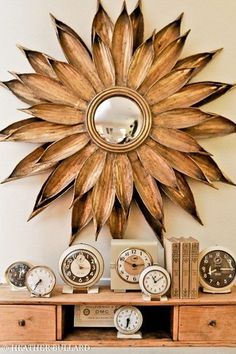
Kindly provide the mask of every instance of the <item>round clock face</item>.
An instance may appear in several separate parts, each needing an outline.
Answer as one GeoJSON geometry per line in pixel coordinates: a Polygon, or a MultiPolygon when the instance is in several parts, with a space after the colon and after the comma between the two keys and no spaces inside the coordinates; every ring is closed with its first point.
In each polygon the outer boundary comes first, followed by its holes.
{"type": "Polygon", "coordinates": [[[104,266],[102,257],[100,253],[96,249],[89,245],[82,244],[78,244],[67,249],[62,255],[59,264],[60,269],[60,273],[64,281],[68,284],[74,287],[81,287],[83,288],[91,286],[99,280],[103,273],[104,266]]]}
{"type": "Polygon", "coordinates": [[[132,283],[138,283],[139,281],[139,277],[142,271],[153,263],[151,256],[145,251],[141,249],[135,248],[129,248],[131,249],[124,250],[119,256],[117,263],[117,271],[120,277],[127,282],[132,283]]]}
{"type": "Polygon", "coordinates": [[[168,290],[170,286],[170,277],[168,272],[163,268],[159,266],[150,266],[143,271],[140,277],[139,283],[142,290],[145,294],[152,296],[160,296],[165,294],[168,290]]]}
{"type": "Polygon", "coordinates": [[[26,285],[29,292],[36,296],[44,296],[50,294],[55,286],[56,280],[55,276],[53,272],[50,268],[43,266],[37,266],[32,268],[31,268],[28,272],[26,276],[26,285]]]}
{"type": "Polygon", "coordinates": [[[142,314],[139,309],[133,306],[122,306],[122,307],[118,309],[115,313],[114,318],[114,324],[116,328],[120,333],[125,334],[133,334],[137,332],[141,327],[142,326],[143,318],[142,314]]]}
{"type": "Polygon", "coordinates": [[[25,262],[22,262],[18,261],[20,262],[15,262],[8,267],[5,273],[5,277],[7,282],[11,285],[16,288],[25,288],[25,282],[26,274],[31,267],[32,267],[29,263],[25,262]]]}
{"type": "Polygon", "coordinates": [[[199,266],[200,280],[202,286],[207,289],[212,289],[210,288],[222,290],[232,287],[235,280],[236,272],[236,265],[234,257],[227,251],[222,248],[216,248],[212,249],[209,249],[201,253],[199,266]]]}

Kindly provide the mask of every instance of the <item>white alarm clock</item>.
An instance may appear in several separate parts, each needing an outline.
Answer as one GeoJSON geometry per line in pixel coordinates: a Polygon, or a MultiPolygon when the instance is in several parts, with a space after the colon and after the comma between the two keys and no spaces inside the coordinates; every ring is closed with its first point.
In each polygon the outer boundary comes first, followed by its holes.
{"type": "Polygon", "coordinates": [[[56,284],[56,278],[54,273],[49,267],[43,266],[36,266],[34,267],[33,267],[27,272],[26,277],[26,286],[31,295],[31,296],[40,297],[49,297],[51,294],[56,284]]]}
{"type": "Polygon", "coordinates": [[[144,295],[144,299],[148,300],[155,299],[164,299],[163,297],[168,291],[170,287],[171,281],[170,276],[166,269],[158,265],[154,265],[148,267],[144,269],[140,276],[139,280],[139,284],[142,291],[144,295]]]}
{"type": "Polygon", "coordinates": [[[117,336],[119,338],[139,338],[143,337],[139,331],[143,323],[143,317],[141,312],[137,307],[133,306],[122,306],[116,310],[114,317],[114,325],[118,331],[117,336]]]}
{"type": "Polygon", "coordinates": [[[149,240],[117,239],[111,240],[111,289],[117,292],[124,292],[127,290],[135,290],[140,289],[139,284],[139,279],[140,275],[145,268],[149,266],[157,263],[157,250],[158,246],[157,241],[149,240]]]}

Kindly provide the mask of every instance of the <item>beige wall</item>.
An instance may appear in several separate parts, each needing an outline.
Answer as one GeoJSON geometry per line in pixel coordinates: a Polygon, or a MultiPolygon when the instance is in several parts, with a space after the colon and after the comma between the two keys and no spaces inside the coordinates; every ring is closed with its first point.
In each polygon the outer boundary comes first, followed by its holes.
{"type": "MultiPolygon", "coordinates": [[[[0,223],[1,227],[0,268],[0,276],[9,263],[18,259],[29,259],[36,263],[47,264],[57,271],[57,261],[62,251],[67,247],[70,230],[70,212],[68,211],[71,195],[64,197],[29,223],[25,222],[33,207],[35,198],[46,176],[38,176],[0,186],[0,223]]],[[[7,71],[29,72],[30,68],[23,56],[15,46],[16,42],[30,48],[43,51],[59,59],[63,59],[49,16],[49,11],[76,29],[85,41],[89,43],[91,22],[96,9],[96,0],[33,0],[0,0],[0,76],[1,80],[8,80],[10,76],[7,71]]],[[[146,36],[150,35],[154,28],[158,29],[174,19],[183,11],[185,12],[183,23],[183,32],[190,28],[192,29],[183,54],[187,55],[202,51],[213,50],[224,46],[224,51],[196,78],[200,80],[218,80],[232,83],[236,82],[236,24],[235,20],[236,4],[235,0],[206,0],[143,0],[143,10],[146,23],[146,36]]],[[[200,226],[180,209],[166,202],[165,207],[167,235],[187,236],[192,235],[200,240],[201,248],[216,244],[220,244],[229,248],[236,253],[236,219],[235,212],[236,188],[218,183],[219,191],[197,183],[191,183],[202,219],[206,227],[200,226]]],[[[236,142],[234,136],[203,141],[203,146],[212,153],[222,168],[236,181],[236,165],[235,160],[236,142]]],[[[19,143],[1,143],[0,148],[1,163],[0,172],[0,180],[4,179],[11,171],[17,162],[33,149],[33,146],[19,143]]],[[[16,110],[25,106],[6,91],[0,89],[0,129],[26,115],[16,110]]],[[[230,93],[205,107],[207,111],[217,112],[236,121],[236,90],[230,93]]],[[[152,238],[154,235],[139,212],[133,207],[126,237],[152,238]]],[[[105,276],[109,276],[108,270],[110,237],[106,227],[101,232],[97,246],[103,253],[107,265],[105,276]]],[[[118,0],[104,0],[103,3],[113,19],[117,17],[122,1],[118,0]]],[[[92,225],[81,234],[81,240],[93,241],[92,225]]],[[[129,11],[134,7],[136,0],[127,0],[129,11]]],[[[159,252],[162,261],[161,248],[159,252]]]]}

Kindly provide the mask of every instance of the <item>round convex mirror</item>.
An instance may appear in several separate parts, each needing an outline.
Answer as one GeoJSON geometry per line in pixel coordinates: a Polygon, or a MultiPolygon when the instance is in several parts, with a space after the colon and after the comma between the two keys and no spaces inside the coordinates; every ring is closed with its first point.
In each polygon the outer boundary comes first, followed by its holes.
{"type": "Polygon", "coordinates": [[[130,143],[138,137],[143,126],[143,121],[144,121],[141,109],[134,101],[129,98],[119,96],[107,98],[98,105],[94,114],[94,122],[95,128],[100,137],[108,143],[111,144],[119,144],[124,145],[130,143]]]}

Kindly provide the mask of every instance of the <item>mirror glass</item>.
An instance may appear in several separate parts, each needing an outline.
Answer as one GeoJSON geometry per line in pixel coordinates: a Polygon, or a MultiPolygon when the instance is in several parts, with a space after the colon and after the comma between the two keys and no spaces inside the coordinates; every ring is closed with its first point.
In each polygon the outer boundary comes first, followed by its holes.
{"type": "Polygon", "coordinates": [[[134,101],[129,98],[124,97],[120,96],[114,96],[116,97],[111,97],[103,101],[97,108],[95,112],[94,119],[95,127],[97,131],[101,138],[108,142],[112,144],[127,144],[134,140],[139,134],[143,126],[143,116],[141,111],[138,105],[134,101]]]}

